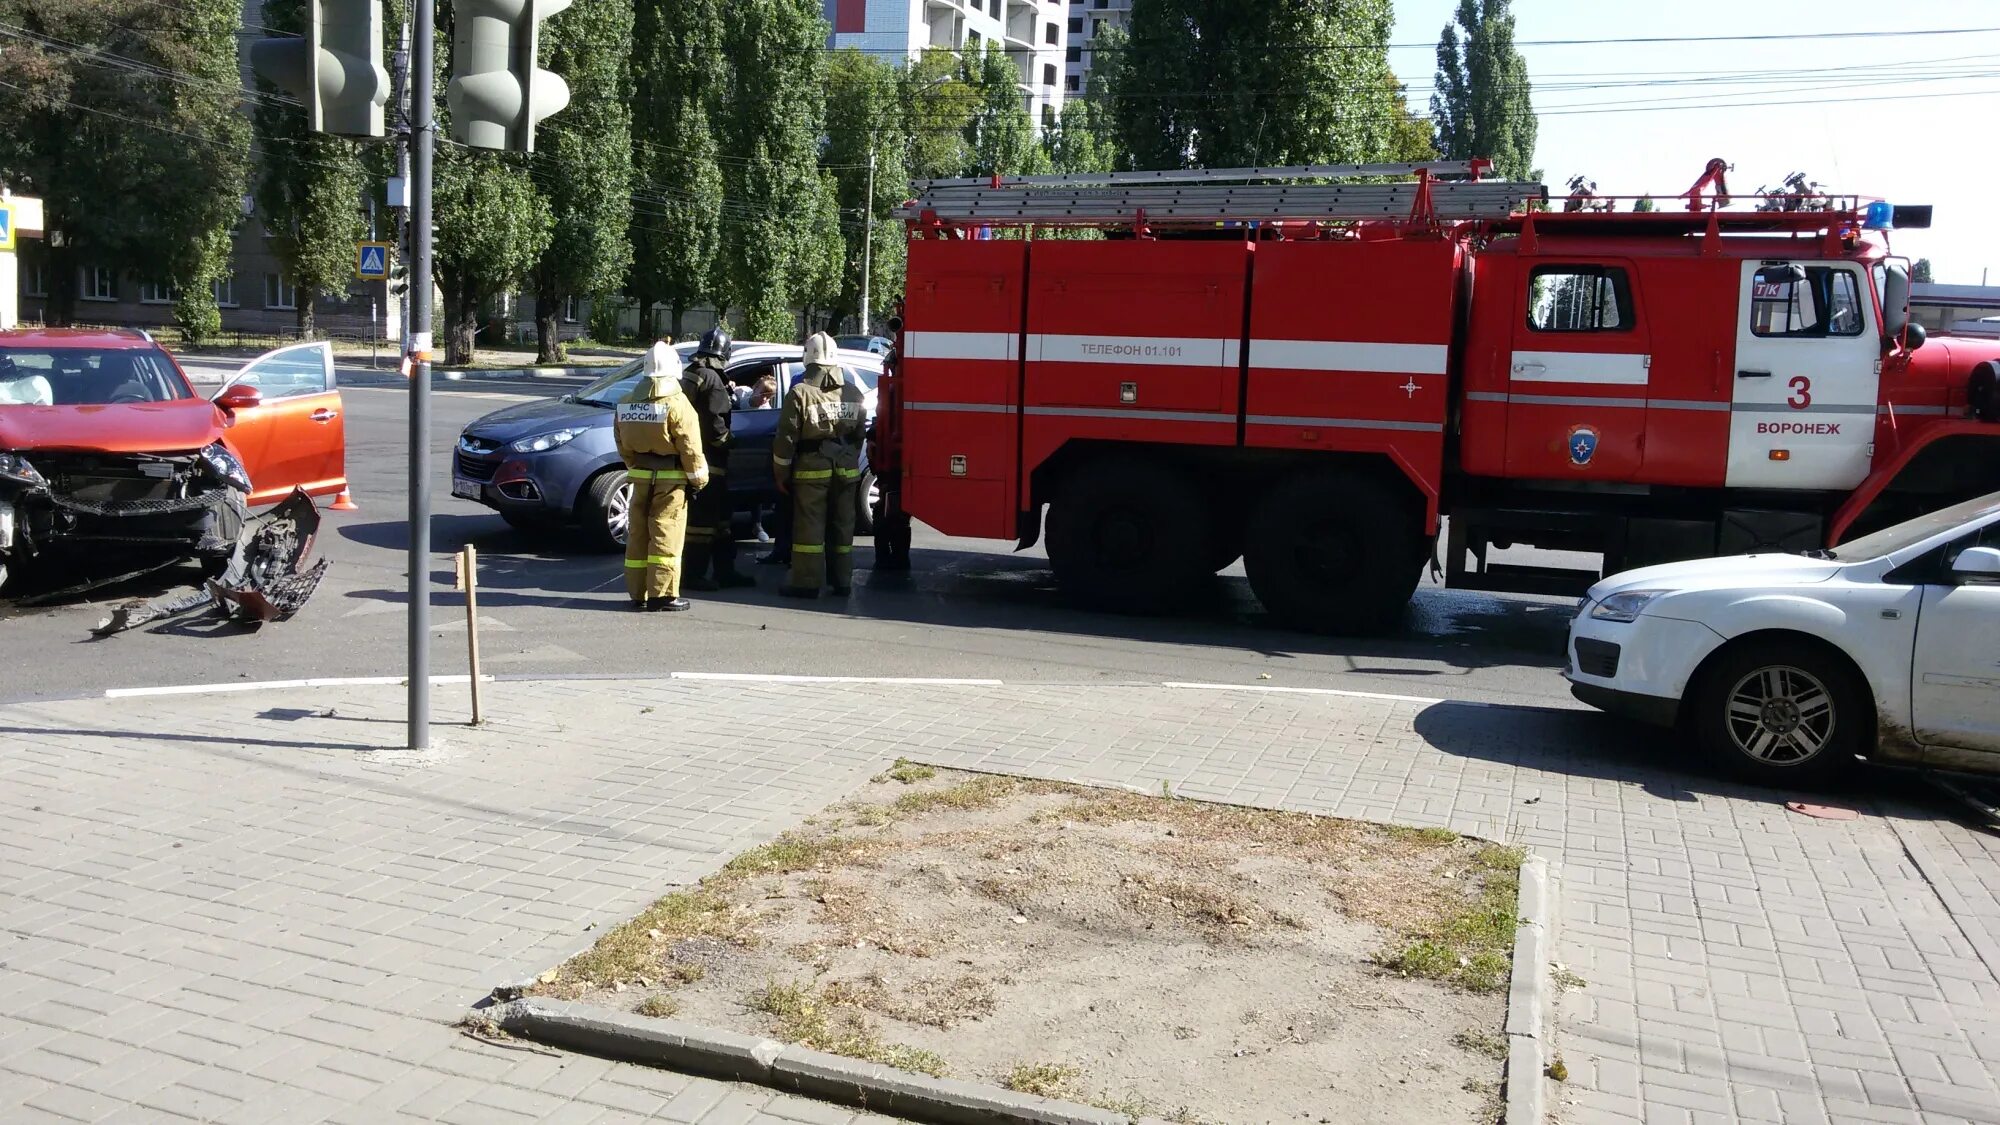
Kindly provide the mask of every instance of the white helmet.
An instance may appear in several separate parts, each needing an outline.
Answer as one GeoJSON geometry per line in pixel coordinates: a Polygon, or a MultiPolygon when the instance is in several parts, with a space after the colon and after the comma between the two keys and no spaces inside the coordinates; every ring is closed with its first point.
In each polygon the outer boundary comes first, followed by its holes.
{"type": "Polygon", "coordinates": [[[649,376],[677,379],[682,375],[682,365],[677,351],[663,340],[652,345],[645,357],[645,374],[649,376]]]}
{"type": "Polygon", "coordinates": [[[818,332],[808,339],[804,346],[803,363],[808,366],[828,366],[833,365],[838,344],[827,332],[818,332]]]}

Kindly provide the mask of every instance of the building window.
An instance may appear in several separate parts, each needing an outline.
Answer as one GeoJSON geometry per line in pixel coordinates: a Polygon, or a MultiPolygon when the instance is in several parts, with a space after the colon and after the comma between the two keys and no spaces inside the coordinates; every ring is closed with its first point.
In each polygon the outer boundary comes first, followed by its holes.
{"type": "Polygon", "coordinates": [[[1628,331],[1633,327],[1632,302],[1626,272],[1622,268],[1590,265],[1536,267],[1531,274],[1527,327],[1537,332],[1579,332],[1628,331]]]}
{"type": "Polygon", "coordinates": [[[1055,23],[1050,23],[1045,26],[1045,44],[1054,45],[1058,43],[1060,39],[1060,28],[1055,23]]]}
{"type": "Polygon", "coordinates": [[[1044,64],[1043,69],[1043,85],[1052,87],[1057,85],[1057,67],[1053,64],[1044,64]]]}
{"type": "Polygon", "coordinates": [[[1081,62],[1082,48],[1078,45],[1072,44],[1067,48],[1066,55],[1067,62],[1081,62]]]}
{"type": "Polygon", "coordinates": [[[980,35],[975,31],[967,30],[965,47],[970,48],[976,47],[981,41],[980,35]]]}
{"type": "Polygon", "coordinates": [[[23,267],[22,276],[23,295],[29,297],[48,297],[46,267],[39,263],[23,267]]]}
{"type": "Polygon", "coordinates": [[[265,307],[271,309],[296,309],[296,289],[288,279],[279,273],[266,273],[265,307]]]}
{"type": "Polygon", "coordinates": [[[1077,75],[1069,75],[1066,79],[1066,90],[1073,93],[1080,92],[1081,86],[1081,77],[1077,75]]]}
{"type": "Polygon", "coordinates": [[[223,308],[233,308],[239,306],[234,290],[234,280],[232,276],[217,280],[211,283],[211,288],[216,306],[223,308]]]}
{"type": "Polygon", "coordinates": [[[1044,128],[1054,128],[1058,122],[1054,107],[1046,104],[1041,107],[1041,120],[1044,128]]]}
{"type": "Polygon", "coordinates": [[[115,271],[101,266],[88,266],[81,269],[80,297],[85,300],[104,301],[116,301],[115,271]]]}
{"type": "Polygon", "coordinates": [[[142,284],[140,292],[140,299],[142,304],[171,304],[178,298],[178,291],[167,283],[149,281],[142,284]]]}
{"type": "Polygon", "coordinates": [[[1082,31],[1082,18],[1070,18],[1067,22],[1067,29],[1069,34],[1073,35],[1080,35],[1082,31]]]}

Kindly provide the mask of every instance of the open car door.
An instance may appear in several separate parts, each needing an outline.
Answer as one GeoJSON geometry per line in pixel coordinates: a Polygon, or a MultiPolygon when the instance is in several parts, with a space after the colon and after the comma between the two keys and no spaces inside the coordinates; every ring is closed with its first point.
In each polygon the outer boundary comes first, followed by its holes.
{"type": "Polygon", "coordinates": [[[282,500],[296,487],[316,495],[338,494],[347,487],[344,467],[345,445],[343,405],[336,383],[331,344],[323,341],[286,346],[253,359],[216,394],[216,400],[234,420],[224,438],[245,466],[254,489],[248,499],[253,506],[282,500]],[[255,405],[228,406],[229,400],[244,401],[248,396],[237,388],[255,389],[259,398],[255,405]]]}

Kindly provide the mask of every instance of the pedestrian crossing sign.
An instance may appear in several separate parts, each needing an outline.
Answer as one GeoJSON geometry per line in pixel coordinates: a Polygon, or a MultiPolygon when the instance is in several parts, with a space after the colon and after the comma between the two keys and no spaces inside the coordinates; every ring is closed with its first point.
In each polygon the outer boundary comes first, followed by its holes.
{"type": "Polygon", "coordinates": [[[0,253],[15,250],[15,234],[12,207],[5,203],[0,203],[0,253]]]}
{"type": "Polygon", "coordinates": [[[376,281],[388,279],[389,274],[389,245],[384,243],[363,242],[357,244],[357,254],[356,277],[364,281],[376,281]]]}

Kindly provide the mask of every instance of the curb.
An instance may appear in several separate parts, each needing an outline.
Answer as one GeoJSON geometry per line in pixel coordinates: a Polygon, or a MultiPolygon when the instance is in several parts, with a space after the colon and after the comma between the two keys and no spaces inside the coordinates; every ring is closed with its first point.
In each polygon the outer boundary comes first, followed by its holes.
{"type": "Polygon", "coordinates": [[[1545,1071],[1549,1061],[1550,931],[1552,901],[1548,860],[1531,855],[1522,864],[1517,901],[1518,926],[1511,974],[1505,1031],[1508,1042],[1505,1125],[1542,1125],[1546,1114],[1547,1090],[1545,1071]]]}
{"type": "Polygon", "coordinates": [[[675,1020],[633,1016],[575,1003],[519,999],[479,1013],[510,1033],[540,1042],[611,1058],[768,1086],[779,1090],[935,1125],[977,1125],[998,1122],[1026,1125],[1130,1125],[1127,1115],[977,1084],[916,1074],[877,1064],[675,1020]]]}

